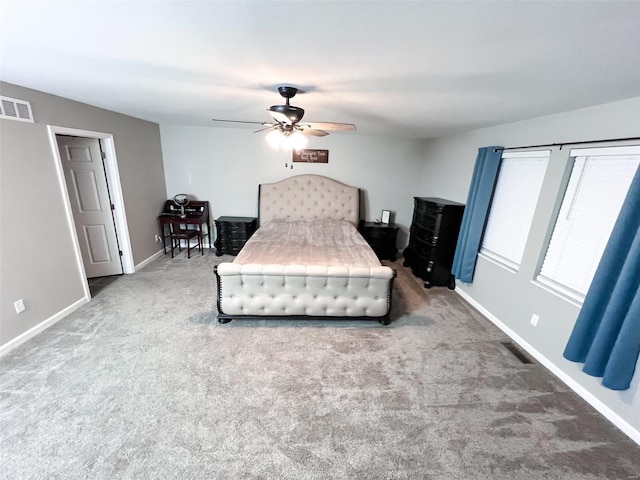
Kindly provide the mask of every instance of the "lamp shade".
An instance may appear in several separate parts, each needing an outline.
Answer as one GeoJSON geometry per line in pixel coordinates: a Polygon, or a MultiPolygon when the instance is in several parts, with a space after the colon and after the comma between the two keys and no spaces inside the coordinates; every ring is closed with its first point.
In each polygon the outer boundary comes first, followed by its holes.
{"type": "Polygon", "coordinates": [[[293,133],[285,137],[281,144],[281,148],[287,150],[299,150],[303,148],[307,145],[307,139],[302,133],[298,132],[293,132],[293,133]]]}
{"type": "Polygon", "coordinates": [[[299,132],[284,133],[279,130],[274,130],[267,134],[265,138],[268,144],[274,149],[291,150],[299,150],[305,147],[308,141],[305,135],[299,132]]]}
{"type": "Polygon", "coordinates": [[[279,130],[273,130],[266,135],[265,138],[270,147],[274,149],[278,149],[280,148],[280,144],[284,136],[279,130]]]}

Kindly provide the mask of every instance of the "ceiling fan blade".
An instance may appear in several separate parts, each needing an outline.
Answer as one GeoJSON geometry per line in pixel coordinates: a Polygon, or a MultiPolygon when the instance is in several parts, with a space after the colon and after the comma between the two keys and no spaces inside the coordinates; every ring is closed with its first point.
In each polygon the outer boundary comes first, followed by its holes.
{"type": "Polygon", "coordinates": [[[286,125],[292,125],[292,122],[290,118],[286,115],[282,113],[276,111],[268,110],[270,115],[271,115],[276,122],[286,125]]]}
{"type": "Polygon", "coordinates": [[[273,126],[273,124],[268,122],[264,122],[244,121],[233,120],[223,119],[211,119],[211,121],[220,122],[234,123],[249,124],[268,126],[273,126]]]}
{"type": "Polygon", "coordinates": [[[323,122],[305,122],[305,125],[307,125],[312,129],[324,130],[335,131],[352,131],[356,130],[356,125],[349,123],[324,122],[323,122]]]}
{"type": "Polygon", "coordinates": [[[257,133],[268,130],[273,130],[271,129],[278,128],[276,127],[278,126],[269,124],[269,125],[263,128],[257,130],[252,133],[257,133]]]}
{"type": "Polygon", "coordinates": [[[325,131],[317,129],[306,128],[302,128],[301,131],[303,134],[315,136],[319,137],[323,137],[329,135],[329,133],[325,131]]]}

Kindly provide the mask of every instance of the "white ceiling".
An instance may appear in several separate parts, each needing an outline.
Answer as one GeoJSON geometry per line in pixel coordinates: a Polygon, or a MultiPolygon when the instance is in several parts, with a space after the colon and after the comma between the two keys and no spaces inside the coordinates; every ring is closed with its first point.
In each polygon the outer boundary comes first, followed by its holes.
{"type": "Polygon", "coordinates": [[[210,118],[269,121],[266,107],[283,103],[275,87],[285,83],[305,89],[291,102],[306,109],[305,121],[355,122],[360,133],[425,138],[640,96],[640,1],[562,2],[415,1],[411,2],[317,1],[278,2],[268,1],[189,2],[183,1],[42,2],[1,0],[0,9],[0,79],[163,124],[217,126],[210,118]]]}

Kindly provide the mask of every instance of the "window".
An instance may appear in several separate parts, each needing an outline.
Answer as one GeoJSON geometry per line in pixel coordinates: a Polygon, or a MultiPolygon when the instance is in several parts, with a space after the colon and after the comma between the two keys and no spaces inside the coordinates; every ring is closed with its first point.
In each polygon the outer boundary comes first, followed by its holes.
{"type": "Polygon", "coordinates": [[[626,147],[572,149],[570,155],[573,159],[573,167],[540,272],[537,278],[539,282],[548,286],[579,302],[583,302],[632,180],[640,162],[640,146],[626,147]]]}
{"type": "Polygon", "coordinates": [[[550,154],[549,150],[544,151],[506,152],[502,155],[501,164],[481,248],[481,253],[517,271],[521,261],[550,154]]]}

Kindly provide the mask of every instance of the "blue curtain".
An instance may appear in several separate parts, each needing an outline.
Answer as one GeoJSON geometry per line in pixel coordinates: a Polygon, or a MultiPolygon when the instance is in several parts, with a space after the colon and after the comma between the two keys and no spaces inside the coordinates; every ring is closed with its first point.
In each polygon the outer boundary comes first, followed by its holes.
{"type": "Polygon", "coordinates": [[[486,221],[498,173],[501,158],[504,147],[490,146],[479,149],[462,221],[453,262],[452,272],[458,280],[468,283],[472,282],[475,269],[477,254],[479,250],[486,221]]]}
{"type": "Polygon", "coordinates": [[[564,353],[564,357],[572,361],[584,363],[584,372],[590,375],[602,378],[602,384],[606,387],[615,390],[624,390],[629,388],[640,351],[640,169],[638,169],[630,188],[582,307],[564,353]]]}

